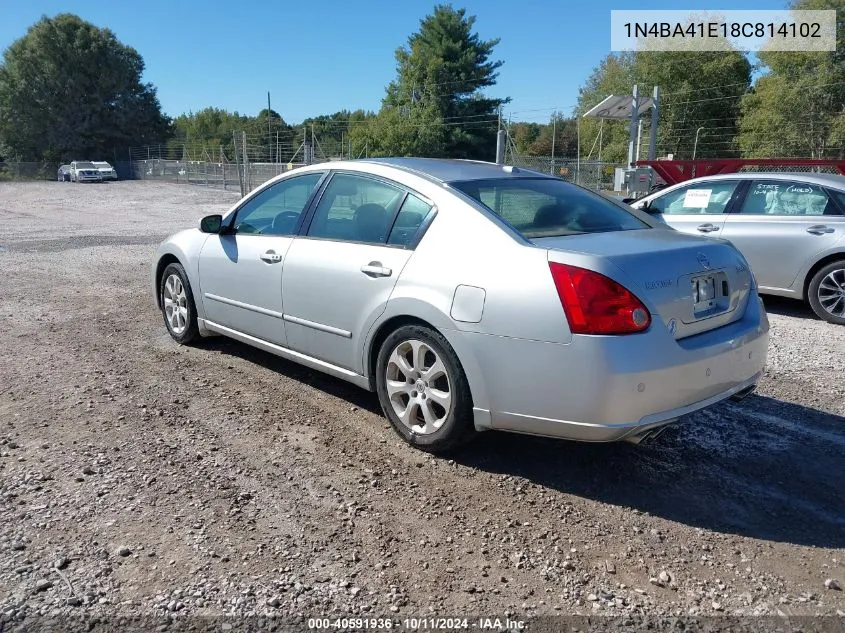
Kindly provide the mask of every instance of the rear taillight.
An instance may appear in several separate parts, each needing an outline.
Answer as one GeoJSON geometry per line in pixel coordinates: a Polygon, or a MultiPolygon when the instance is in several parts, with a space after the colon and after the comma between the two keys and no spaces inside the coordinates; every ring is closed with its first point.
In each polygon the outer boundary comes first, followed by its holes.
{"type": "Polygon", "coordinates": [[[651,316],[648,310],[636,296],[621,285],[600,273],[577,267],[554,262],[549,262],[551,274],[569,323],[571,331],[576,334],[615,335],[641,332],[647,329],[651,322],[651,316]]]}

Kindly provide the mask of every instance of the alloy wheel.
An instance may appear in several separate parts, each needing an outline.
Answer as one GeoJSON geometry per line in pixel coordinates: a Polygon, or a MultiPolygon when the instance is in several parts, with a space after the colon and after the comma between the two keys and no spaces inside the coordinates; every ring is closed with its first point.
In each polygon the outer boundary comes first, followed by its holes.
{"type": "Polygon", "coordinates": [[[402,423],[414,433],[424,435],[436,432],[445,422],[452,406],[452,382],[445,364],[433,348],[419,339],[404,340],[396,346],[389,356],[386,368],[386,388],[389,401],[396,415],[402,423]]]}
{"type": "Polygon", "coordinates": [[[834,316],[840,318],[845,318],[845,269],[836,269],[827,274],[822,280],[819,285],[817,293],[819,302],[825,311],[834,316]]]}
{"type": "Polygon", "coordinates": [[[188,314],[187,295],[181,279],[178,274],[171,274],[166,280],[163,291],[163,302],[166,320],[169,327],[174,334],[180,335],[188,328],[188,314]]]}

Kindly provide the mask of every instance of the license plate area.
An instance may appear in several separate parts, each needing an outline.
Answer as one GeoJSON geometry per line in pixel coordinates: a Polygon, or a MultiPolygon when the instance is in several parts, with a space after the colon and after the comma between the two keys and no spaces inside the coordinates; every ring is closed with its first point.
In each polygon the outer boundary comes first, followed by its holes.
{"type": "Polygon", "coordinates": [[[699,319],[709,317],[727,311],[730,307],[730,290],[727,275],[723,272],[714,272],[690,277],[690,287],[693,306],[693,319],[699,319]]]}

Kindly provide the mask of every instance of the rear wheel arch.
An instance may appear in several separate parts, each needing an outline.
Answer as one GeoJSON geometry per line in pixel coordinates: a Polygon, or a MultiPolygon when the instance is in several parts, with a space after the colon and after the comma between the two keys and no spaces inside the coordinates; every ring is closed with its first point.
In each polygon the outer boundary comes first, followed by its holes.
{"type": "Polygon", "coordinates": [[[430,323],[422,319],[408,315],[398,315],[390,318],[380,325],[374,333],[366,350],[365,366],[371,391],[376,391],[376,368],[379,351],[383,343],[390,334],[400,328],[406,325],[418,325],[430,328],[442,334],[440,330],[430,323]]]}
{"type": "Polygon", "coordinates": [[[801,298],[805,301],[809,301],[809,287],[812,280],[818,271],[832,263],[839,261],[845,262],[845,252],[839,252],[825,256],[813,264],[808,271],[805,276],[803,283],[801,298]]]}

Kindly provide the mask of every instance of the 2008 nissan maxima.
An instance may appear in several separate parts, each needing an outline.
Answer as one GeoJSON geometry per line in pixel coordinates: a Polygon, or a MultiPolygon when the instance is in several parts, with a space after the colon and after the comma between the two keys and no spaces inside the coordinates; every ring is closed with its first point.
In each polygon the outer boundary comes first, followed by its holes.
{"type": "Polygon", "coordinates": [[[295,169],[266,183],[234,205],[226,214],[203,217],[199,228],[179,232],[160,245],[152,271],[152,285],[169,334],[181,344],[209,335],[227,336],[375,391],[391,425],[411,445],[434,452],[452,449],[481,430],[496,429],[586,441],[643,440],[682,416],[732,397],[738,399],[753,391],[766,361],[769,325],[752,274],[743,256],[727,241],[672,232],[647,215],[555,177],[485,162],[403,158],[325,163],[295,169]]]}

